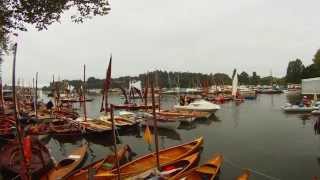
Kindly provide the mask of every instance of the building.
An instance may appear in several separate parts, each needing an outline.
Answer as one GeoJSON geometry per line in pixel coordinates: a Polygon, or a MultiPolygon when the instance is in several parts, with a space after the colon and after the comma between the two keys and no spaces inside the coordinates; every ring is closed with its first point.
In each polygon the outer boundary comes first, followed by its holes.
{"type": "Polygon", "coordinates": [[[303,79],[302,78],[301,88],[301,92],[302,94],[307,95],[320,94],[320,77],[315,78],[303,79]]]}

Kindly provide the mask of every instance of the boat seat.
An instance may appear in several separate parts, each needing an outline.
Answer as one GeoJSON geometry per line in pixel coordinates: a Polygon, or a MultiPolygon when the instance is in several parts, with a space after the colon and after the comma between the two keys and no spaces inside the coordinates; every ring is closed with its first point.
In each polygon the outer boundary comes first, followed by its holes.
{"type": "Polygon", "coordinates": [[[206,166],[202,166],[196,169],[198,170],[195,171],[206,174],[211,174],[215,173],[215,172],[217,168],[214,166],[204,165],[206,166]]]}

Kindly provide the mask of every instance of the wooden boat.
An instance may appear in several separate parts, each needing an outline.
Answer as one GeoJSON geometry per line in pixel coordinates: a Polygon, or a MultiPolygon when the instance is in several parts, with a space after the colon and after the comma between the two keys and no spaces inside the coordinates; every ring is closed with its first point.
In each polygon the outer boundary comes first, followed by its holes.
{"type": "Polygon", "coordinates": [[[52,169],[45,175],[44,174],[41,178],[41,180],[53,180],[62,179],[65,177],[78,167],[84,159],[85,156],[87,151],[88,146],[89,145],[85,144],[81,147],[76,149],[68,156],[68,158],[62,160],[52,169]]]}
{"type": "Polygon", "coordinates": [[[93,119],[87,118],[87,121],[83,121],[83,119],[79,118],[75,120],[80,122],[80,123],[86,131],[86,133],[92,133],[96,134],[107,133],[112,131],[112,127],[111,122],[107,122],[95,119],[93,119]]]}
{"type": "MultiPolygon", "coordinates": [[[[49,152],[47,148],[42,144],[41,144],[39,140],[35,138],[32,138],[32,151],[31,160],[29,163],[29,172],[33,175],[38,175],[46,171],[52,167],[53,163],[49,152]]],[[[10,174],[19,174],[21,171],[21,159],[19,145],[17,141],[12,141],[2,147],[1,151],[0,160],[0,164],[1,168],[10,174]]]]}
{"type": "MultiPolygon", "coordinates": [[[[129,110],[133,110],[148,109],[152,109],[152,105],[146,105],[130,104],[117,104],[119,105],[114,105],[114,108],[117,109],[129,110]]],[[[156,105],[156,108],[160,107],[158,106],[160,105],[156,105]]]]}
{"type": "MultiPolygon", "coordinates": [[[[110,155],[109,155],[105,158],[97,161],[85,167],[75,171],[70,174],[66,179],[71,180],[85,180],[89,179],[89,169],[92,169],[96,171],[97,172],[107,170],[111,170],[115,168],[116,166],[115,158],[114,154],[110,155]]],[[[125,158],[126,160],[126,154],[132,150],[130,148],[127,144],[119,149],[118,150],[117,154],[117,158],[121,164],[121,161],[122,163],[125,158]]]]}
{"type": "Polygon", "coordinates": [[[223,156],[218,154],[216,155],[214,155],[212,159],[206,163],[198,167],[192,169],[180,175],[175,177],[175,179],[196,180],[208,179],[213,180],[218,174],[223,161],[223,156]]]}
{"type": "MultiPolygon", "coordinates": [[[[161,165],[169,163],[175,161],[191,154],[197,152],[203,143],[203,137],[202,137],[193,141],[180,145],[161,150],[159,152],[159,157],[160,163],[161,165]]],[[[124,178],[132,177],[156,167],[156,155],[155,153],[151,153],[136,159],[120,167],[121,177],[124,178]]],[[[115,179],[117,176],[117,170],[112,170],[114,171],[107,171],[101,172],[95,175],[95,179],[115,179]]]]}
{"type": "MultiPolygon", "coordinates": [[[[180,123],[180,119],[176,118],[165,118],[157,117],[157,127],[160,128],[169,129],[173,129],[173,130],[177,128],[178,127],[180,123]]],[[[153,127],[154,125],[154,120],[152,119],[147,119],[142,123],[145,127],[147,124],[149,127],[153,127]]]]}
{"type": "MultiPolygon", "coordinates": [[[[118,127],[126,127],[133,126],[137,124],[137,122],[132,121],[128,119],[118,116],[116,116],[114,117],[115,125],[118,127]]],[[[111,123],[111,117],[109,116],[100,116],[98,119],[105,122],[110,123],[111,123]]]]}
{"type": "Polygon", "coordinates": [[[194,166],[195,166],[199,159],[199,152],[192,154],[183,158],[167,164],[160,167],[160,171],[156,168],[151,169],[136,176],[128,178],[126,178],[131,180],[137,179],[151,179],[155,178],[164,179],[174,179],[186,171],[194,166]]]}
{"type": "Polygon", "coordinates": [[[49,124],[50,130],[50,132],[52,135],[65,136],[81,135],[82,133],[81,125],[77,122],[62,120],[57,120],[59,121],[54,121],[49,124]]]}
{"type": "Polygon", "coordinates": [[[249,180],[250,174],[251,174],[249,170],[246,169],[245,171],[244,169],[241,175],[237,177],[237,180],[249,180]]]}

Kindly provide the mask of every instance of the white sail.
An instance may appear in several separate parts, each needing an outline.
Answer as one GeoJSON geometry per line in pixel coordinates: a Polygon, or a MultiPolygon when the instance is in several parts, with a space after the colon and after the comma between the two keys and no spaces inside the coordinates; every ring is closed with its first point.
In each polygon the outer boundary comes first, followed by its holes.
{"type": "Polygon", "coordinates": [[[129,88],[132,89],[130,88],[135,88],[139,90],[140,91],[142,91],[141,81],[138,81],[134,82],[130,82],[129,88]]]}
{"type": "Polygon", "coordinates": [[[236,72],[235,75],[233,79],[232,86],[232,95],[235,96],[236,96],[236,94],[238,87],[238,76],[236,72]]]}

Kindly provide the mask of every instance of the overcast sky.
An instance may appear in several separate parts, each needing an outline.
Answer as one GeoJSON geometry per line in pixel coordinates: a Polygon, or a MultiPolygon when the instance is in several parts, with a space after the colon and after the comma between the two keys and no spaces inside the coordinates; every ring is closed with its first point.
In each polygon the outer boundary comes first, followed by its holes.
{"type": "MultiPolygon", "coordinates": [[[[250,73],[257,71],[259,75],[269,75],[271,70],[274,76],[285,76],[288,61],[297,58],[301,58],[305,64],[311,64],[314,53],[320,46],[319,0],[310,0],[306,1],[296,0],[187,0],[111,0],[111,14],[101,17],[96,17],[83,24],[75,24],[70,21],[70,12],[65,14],[60,23],[50,26],[49,30],[39,32],[31,28],[28,32],[20,34],[17,39],[18,45],[18,75],[26,81],[31,82],[33,76],[38,70],[41,84],[49,82],[53,74],[62,79],[77,79],[81,77],[83,64],[87,64],[88,76],[104,77],[106,68],[110,53],[113,53],[113,77],[125,75],[134,75],[155,69],[211,73],[219,72],[232,73],[233,68],[250,73]]],[[[5,82],[11,81],[11,69],[12,57],[6,57],[3,69],[5,82]]]]}

